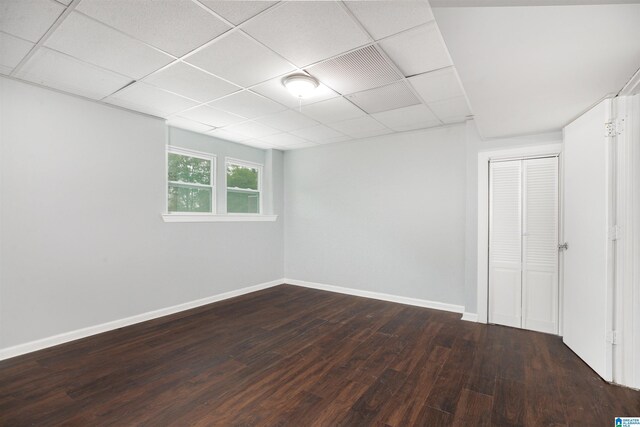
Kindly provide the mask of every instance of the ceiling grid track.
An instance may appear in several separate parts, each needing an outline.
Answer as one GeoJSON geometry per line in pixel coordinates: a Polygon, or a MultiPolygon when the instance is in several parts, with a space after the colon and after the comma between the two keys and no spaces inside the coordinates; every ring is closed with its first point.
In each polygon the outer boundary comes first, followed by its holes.
{"type": "MultiPolygon", "coordinates": [[[[281,21],[289,13],[305,13],[286,1],[276,2],[261,10],[256,6],[249,6],[245,16],[229,14],[228,9],[220,8],[213,3],[208,8],[206,0],[187,0],[185,4],[192,3],[194,10],[200,9],[220,24],[217,35],[185,52],[179,45],[174,48],[163,39],[158,40],[144,33],[129,31],[130,24],[123,21],[104,19],[97,8],[88,9],[83,5],[76,9],[81,0],[73,0],[63,11],[45,33],[11,72],[11,76],[15,76],[41,47],[102,71],[116,74],[131,81],[97,99],[89,98],[101,103],[127,109],[139,108],[141,113],[190,122],[206,130],[203,134],[219,130],[232,130],[230,126],[262,124],[262,120],[291,110],[317,122],[317,127],[324,126],[349,139],[355,139],[339,129],[355,134],[360,123],[363,134],[375,132],[376,126],[395,133],[402,131],[388,125],[389,117],[379,118],[373,115],[402,108],[423,105],[424,109],[412,110],[411,120],[418,120],[418,112],[431,115],[438,121],[432,125],[428,123],[431,119],[425,115],[422,126],[431,127],[451,123],[440,118],[411,83],[401,69],[382,47],[381,42],[398,38],[409,32],[433,23],[432,17],[420,22],[408,20],[408,24],[394,24],[396,29],[385,34],[376,33],[377,40],[367,28],[371,22],[359,20],[361,12],[348,6],[344,1],[328,2],[318,9],[342,23],[348,36],[344,51],[319,59],[317,54],[314,60],[303,66],[301,58],[289,55],[291,45],[264,36],[264,27],[273,19],[281,21]],[[161,62],[164,54],[169,62],[139,77],[128,75],[118,68],[95,62],[80,54],[76,55],[64,46],[45,45],[48,39],[72,12],[121,35],[131,42],[131,50],[136,46],[133,41],[148,50],[152,49],[158,53],[161,62]],[[239,35],[287,66],[290,71],[247,84],[237,80],[232,75],[222,76],[218,72],[229,73],[223,68],[209,67],[201,61],[219,50],[213,50],[192,63],[191,59],[226,38],[239,35]],[[275,94],[275,82],[292,73],[309,74],[318,79],[325,88],[324,96],[301,104],[301,109],[293,108],[291,104],[275,94]],[[228,85],[224,90],[237,89],[220,95],[211,92],[212,100],[205,97],[194,99],[196,92],[184,92],[166,85],[167,69],[174,69],[180,63],[203,75],[203,84],[214,85],[204,75],[228,85]],[[348,111],[351,107],[362,114],[349,113],[339,120],[335,114],[324,120],[318,120],[312,112],[307,113],[307,107],[335,98],[342,99],[340,106],[348,111]],[[212,124],[217,116],[204,116],[199,112],[187,118],[182,116],[204,107],[202,113],[215,110],[221,114],[237,117],[238,121],[225,124],[212,124]],[[254,106],[242,107],[237,100],[246,98],[250,102],[262,100],[254,106]],[[245,115],[239,114],[236,110],[240,107],[249,112],[245,115]],[[281,113],[275,108],[270,110],[269,104],[281,106],[281,113]],[[244,91],[254,97],[238,98],[244,91]],[[157,109],[148,103],[152,100],[158,100],[157,109]],[[164,82],[153,77],[163,75],[164,82]],[[221,102],[228,98],[234,98],[228,102],[221,102]]],[[[295,136],[295,128],[284,130],[272,127],[285,136],[295,136]]],[[[310,139],[297,137],[314,145],[324,140],[310,139]]],[[[182,72],[172,76],[186,76],[186,68],[174,70],[182,72]]],[[[430,69],[414,75],[427,74],[438,70],[430,69]]],[[[344,139],[333,135],[326,142],[344,139]]],[[[40,77],[30,77],[37,85],[40,77]]],[[[235,40],[227,42],[227,46],[234,46],[235,40]]],[[[244,14],[243,5],[237,8],[244,14]]],[[[427,2],[425,10],[431,14],[427,2]]],[[[204,16],[199,12],[192,12],[199,16],[204,16]]],[[[80,85],[79,93],[85,93],[80,85]]],[[[254,73],[251,78],[261,77],[254,73]]],[[[152,25],[150,20],[145,25],[152,25]]]]}
{"type": "MultiPolygon", "coordinates": [[[[66,18],[75,8],[79,4],[81,0],[73,0],[62,12],[54,22],[45,33],[35,44],[32,48],[27,54],[14,68],[11,72],[9,76],[15,76],[21,69],[33,56],[36,52],[44,43],[50,36],[62,23],[66,18]]],[[[56,2],[56,3],[64,6],[62,3],[56,2]]]]}

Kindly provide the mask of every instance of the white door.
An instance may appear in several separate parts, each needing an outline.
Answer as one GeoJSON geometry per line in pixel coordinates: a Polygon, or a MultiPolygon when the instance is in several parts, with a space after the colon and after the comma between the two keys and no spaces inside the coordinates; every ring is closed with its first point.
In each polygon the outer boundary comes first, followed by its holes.
{"type": "Polygon", "coordinates": [[[489,239],[489,322],[514,327],[522,327],[522,261],[521,248],[522,228],[521,213],[522,185],[521,181],[522,171],[521,161],[490,162],[489,239]]]}
{"type": "Polygon", "coordinates": [[[569,125],[564,130],[564,239],[569,247],[563,254],[564,285],[563,300],[563,341],[605,380],[612,381],[611,345],[607,341],[610,296],[608,292],[608,216],[609,196],[608,192],[609,150],[604,133],[604,124],[608,119],[610,100],[605,100],[569,125]]]}
{"type": "Polygon", "coordinates": [[[558,171],[558,157],[530,159],[523,161],[523,262],[522,279],[523,283],[522,310],[522,328],[554,334],[558,334],[558,171]]]}
{"type": "Polygon", "coordinates": [[[489,269],[489,322],[554,334],[558,332],[558,157],[541,158],[490,162],[490,180],[489,269]]]}

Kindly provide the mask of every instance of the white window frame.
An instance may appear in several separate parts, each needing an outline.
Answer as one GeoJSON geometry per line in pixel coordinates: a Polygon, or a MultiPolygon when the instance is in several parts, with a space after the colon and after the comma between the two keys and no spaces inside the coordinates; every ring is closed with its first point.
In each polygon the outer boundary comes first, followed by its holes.
{"type": "Polygon", "coordinates": [[[216,190],[216,176],[217,158],[214,154],[187,149],[171,146],[167,146],[166,155],[165,187],[166,191],[165,204],[165,211],[167,215],[215,215],[217,205],[216,190]],[[197,188],[211,188],[211,212],[183,212],[179,211],[169,212],[168,208],[169,188],[170,184],[174,184],[197,188]],[[192,183],[176,181],[169,181],[169,154],[174,154],[196,158],[210,161],[211,166],[210,171],[210,181],[211,185],[196,184],[192,183]]]}
{"type": "Polygon", "coordinates": [[[254,193],[257,193],[259,198],[258,213],[229,213],[227,207],[227,214],[242,216],[263,216],[263,203],[264,199],[263,188],[263,171],[264,165],[257,163],[230,157],[225,157],[224,167],[225,191],[225,196],[228,201],[228,192],[229,188],[227,184],[227,168],[229,164],[235,165],[252,169],[257,169],[258,173],[258,190],[243,189],[234,187],[233,189],[254,193]]]}

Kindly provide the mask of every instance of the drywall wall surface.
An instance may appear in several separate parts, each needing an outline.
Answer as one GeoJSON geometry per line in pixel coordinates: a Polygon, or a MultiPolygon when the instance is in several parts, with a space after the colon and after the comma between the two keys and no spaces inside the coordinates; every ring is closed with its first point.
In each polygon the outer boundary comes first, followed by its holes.
{"type": "Polygon", "coordinates": [[[466,193],[466,166],[465,125],[375,137],[348,143],[342,143],[285,152],[285,273],[288,278],[459,305],[464,305],[466,193]]]}
{"type": "Polygon", "coordinates": [[[482,139],[473,120],[468,120],[466,124],[466,196],[466,223],[465,228],[466,232],[465,251],[465,311],[471,313],[477,313],[477,249],[478,227],[478,153],[487,151],[528,146],[542,145],[562,142],[562,131],[510,138],[482,139]]]}
{"type": "MultiPolygon", "coordinates": [[[[160,217],[166,206],[165,148],[169,133],[163,120],[111,107],[5,78],[0,78],[0,237],[1,264],[0,281],[0,349],[273,280],[283,277],[283,226],[280,218],[275,222],[202,223],[164,223],[160,217]]],[[[222,143],[206,136],[196,138],[177,130],[169,130],[173,142],[204,150],[222,150],[222,143]]],[[[282,170],[274,172],[274,212],[280,214],[282,207],[282,170]]],[[[252,148],[235,147],[234,155],[252,160],[264,160],[264,154],[252,148]]],[[[282,168],[281,153],[275,151],[273,165],[282,168]]]]}

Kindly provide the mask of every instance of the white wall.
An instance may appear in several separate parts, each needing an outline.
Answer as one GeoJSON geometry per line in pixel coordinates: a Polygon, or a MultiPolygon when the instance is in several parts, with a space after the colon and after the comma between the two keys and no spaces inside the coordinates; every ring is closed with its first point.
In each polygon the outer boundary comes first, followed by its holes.
{"type": "Polygon", "coordinates": [[[472,121],[463,125],[384,136],[290,152],[264,151],[165,126],[164,121],[4,78],[0,78],[0,349],[285,277],[464,306],[468,312],[476,312],[477,152],[500,147],[558,142],[560,133],[482,142],[472,121]],[[278,222],[208,223],[163,223],[159,215],[165,208],[165,143],[178,146],[265,163],[265,190],[273,196],[265,199],[265,212],[279,214],[278,222]]]}
{"type": "Polygon", "coordinates": [[[475,313],[477,309],[477,164],[479,152],[508,147],[530,146],[561,142],[561,132],[500,139],[482,140],[472,120],[463,125],[367,139],[355,142],[287,152],[285,156],[285,192],[287,220],[285,224],[285,274],[289,278],[466,306],[465,311],[475,313]]]}
{"type": "MultiPolygon", "coordinates": [[[[0,250],[2,262],[0,276],[0,349],[58,334],[206,297],[283,277],[283,221],[228,223],[163,223],[160,216],[165,208],[165,148],[168,131],[163,121],[0,77],[0,250]]],[[[172,130],[172,143],[206,150],[208,146],[218,149],[221,143],[192,133],[172,130]]],[[[275,151],[269,155],[275,171],[273,181],[275,213],[282,213],[282,155],[275,151]]],[[[237,156],[264,153],[240,146],[237,156]]],[[[225,149],[231,150],[236,144],[224,143],[225,149]]]]}
{"type": "Polygon", "coordinates": [[[465,125],[371,138],[350,143],[343,143],[285,152],[285,275],[289,278],[459,305],[464,305],[465,261],[466,178],[465,125]]]}

